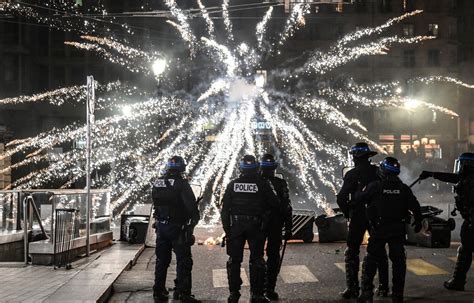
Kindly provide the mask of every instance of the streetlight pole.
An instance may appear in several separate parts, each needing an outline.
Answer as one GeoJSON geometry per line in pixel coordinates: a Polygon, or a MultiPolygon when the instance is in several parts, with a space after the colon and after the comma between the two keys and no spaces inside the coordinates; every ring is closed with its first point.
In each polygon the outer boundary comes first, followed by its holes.
{"type": "Polygon", "coordinates": [[[86,255],[90,257],[90,221],[92,204],[91,197],[91,151],[92,147],[91,142],[91,127],[94,122],[94,114],[95,92],[95,82],[93,76],[87,76],[87,102],[86,108],[87,112],[86,117],[87,121],[86,132],[86,188],[87,192],[86,201],[86,255]]]}

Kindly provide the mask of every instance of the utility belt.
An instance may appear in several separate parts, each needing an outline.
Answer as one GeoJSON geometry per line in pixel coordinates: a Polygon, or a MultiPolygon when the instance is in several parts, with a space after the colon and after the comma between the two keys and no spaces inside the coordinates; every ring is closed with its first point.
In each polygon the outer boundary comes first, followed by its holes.
{"type": "Polygon", "coordinates": [[[179,225],[185,225],[186,220],[184,219],[179,219],[168,217],[159,217],[155,218],[156,223],[158,223],[164,225],[172,224],[179,225]]]}
{"type": "Polygon", "coordinates": [[[260,216],[239,215],[230,215],[232,223],[241,222],[241,221],[250,222],[260,222],[262,219],[262,217],[260,216]]]}
{"type": "Polygon", "coordinates": [[[383,225],[396,224],[404,224],[408,221],[405,218],[401,219],[386,218],[378,217],[378,218],[374,220],[370,220],[370,221],[374,227],[379,227],[383,225]]]}

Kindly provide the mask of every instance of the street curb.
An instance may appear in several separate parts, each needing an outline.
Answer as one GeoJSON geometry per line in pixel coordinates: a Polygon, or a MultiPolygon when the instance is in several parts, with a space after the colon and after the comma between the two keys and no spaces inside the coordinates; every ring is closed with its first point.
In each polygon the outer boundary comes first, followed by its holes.
{"type": "Polygon", "coordinates": [[[104,292],[96,301],[97,302],[101,303],[106,302],[110,299],[113,293],[113,285],[115,282],[120,276],[124,271],[129,270],[135,265],[138,259],[144,250],[145,249],[145,245],[143,244],[138,251],[137,251],[135,255],[127,264],[112,282],[104,292]]]}

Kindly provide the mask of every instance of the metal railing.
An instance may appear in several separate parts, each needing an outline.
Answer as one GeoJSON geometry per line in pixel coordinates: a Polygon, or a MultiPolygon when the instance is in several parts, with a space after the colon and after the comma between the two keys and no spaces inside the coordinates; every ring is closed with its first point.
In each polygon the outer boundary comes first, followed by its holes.
{"type": "Polygon", "coordinates": [[[53,261],[54,269],[59,268],[63,266],[67,269],[72,269],[71,263],[72,257],[73,241],[75,237],[78,233],[78,228],[77,219],[78,209],[55,209],[55,231],[53,245],[54,249],[53,256],[53,261]]]}

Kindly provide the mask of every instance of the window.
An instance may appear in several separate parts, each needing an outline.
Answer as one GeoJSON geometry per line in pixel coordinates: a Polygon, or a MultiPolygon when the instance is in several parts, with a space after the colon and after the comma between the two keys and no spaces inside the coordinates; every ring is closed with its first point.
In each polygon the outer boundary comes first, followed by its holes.
{"type": "Polygon", "coordinates": [[[414,24],[403,24],[403,35],[409,37],[413,37],[415,34],[414,24]]]}
{"type": "Polygon", "coordinates": [[[355,4],[356,12],[362,13],[367,11],[367,1],[365,0],[355,0],[355,4]]]}
{"type": "Polygon", "coordinates": [[[432,66],[431,67],[440,65],[440,50],[436,49],[430,49],[428,52],[428,66],[432,66]]]}
{"type": "Polygon", "coordinates": [[[404,67],[415,67],[416,64],[415,59],[415,50],[405,50],[403,56],[403,63],[404,67]]]}
{"type": "Polygon", "coordinates": [[[428,29],[428,35],[432,36],[439,37],[439,25],[437,24],[429,24],[428,29]]]}
{"type": "Polygon", "coordinates": [[[391,0],[382,0],[380,4],[380,12],[384,13],[388,13],[393,11],[392,10],[391,0]]]}
{"type": "Polygon", "coordinates": [[[405,12],[410,12],[415,10],[414,0],[403,0],[403,7],[405,12]]]}

